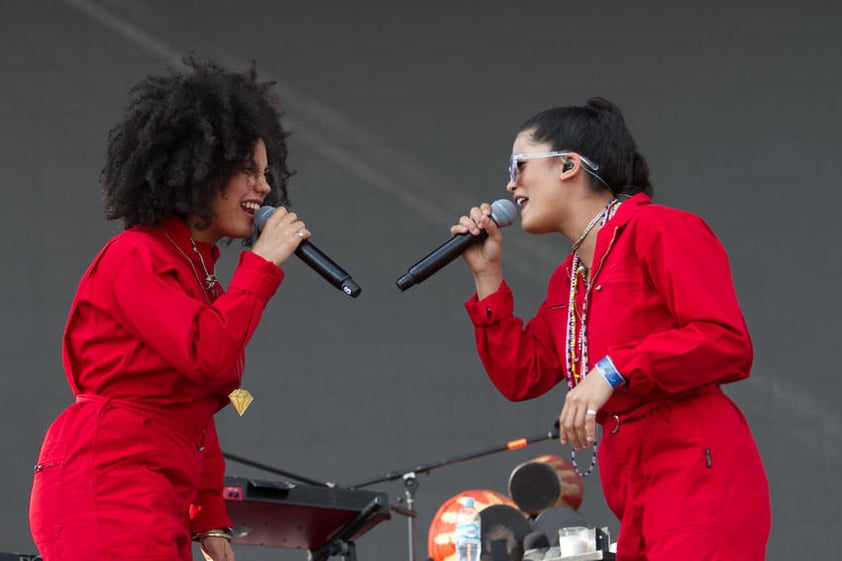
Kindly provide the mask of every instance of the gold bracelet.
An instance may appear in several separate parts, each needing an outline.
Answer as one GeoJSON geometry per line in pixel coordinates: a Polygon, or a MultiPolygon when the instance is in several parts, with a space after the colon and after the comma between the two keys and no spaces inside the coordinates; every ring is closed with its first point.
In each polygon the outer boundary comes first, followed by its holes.
{"type": "Polygon", "coordinates": [[[194,533],[192,537],[192,541],[199,541],[205,538],[212,537],[225,539],[229,542],[231,542],[233,535],[233,530],[230,528],[220,528],[218,529],[212,529],[200,532],[194,533]]]}

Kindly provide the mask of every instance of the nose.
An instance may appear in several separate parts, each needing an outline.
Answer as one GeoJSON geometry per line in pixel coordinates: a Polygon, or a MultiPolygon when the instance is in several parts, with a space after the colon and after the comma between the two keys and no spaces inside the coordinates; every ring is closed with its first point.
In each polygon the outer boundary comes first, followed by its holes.
{"type": "Polygon", "coordinates": [[[264,174],[259,174],[255,183],[254,184],[254,190],[258,193],[265,195],[271,191],[271,186],[270,186],[266,177],[264,174]]]}
{"type": "Polygon", "coordinates": [[[514,192],[517,187],[517,186],[516,182],[510,179],[507,183],[506,188],[507,191],[511,193],[515,193],[514,192]]]}

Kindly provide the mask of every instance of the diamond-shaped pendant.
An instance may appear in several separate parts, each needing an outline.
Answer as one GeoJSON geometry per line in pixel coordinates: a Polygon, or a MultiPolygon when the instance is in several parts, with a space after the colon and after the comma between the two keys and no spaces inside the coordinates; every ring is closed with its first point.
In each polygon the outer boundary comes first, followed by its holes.
{"type": "Polygon", "coordinates": [[[247,390],[243,388],[238,388],[231,392],[228,397],[236,411],[241,417],[254,399],[251,393],[247,390]]]}

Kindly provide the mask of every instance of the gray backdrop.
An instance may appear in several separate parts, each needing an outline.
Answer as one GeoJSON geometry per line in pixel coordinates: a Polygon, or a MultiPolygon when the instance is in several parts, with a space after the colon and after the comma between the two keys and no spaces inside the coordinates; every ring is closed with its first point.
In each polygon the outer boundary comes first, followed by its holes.
{"type": "MultiPolygon", "coordinates": [[[[598,94],[618,102],[651,165],[658,201],[699,213],[710,222],[730,252],[737,289],[757,348],[753,377],[728,389],[752,424],[770,478],[774,518],[768,560],[837,557],[842,496],[837,476],[842,465],[842,416],[839,411],[840,263],[837,247],[842,237],[836,198],[840,173],[842,10],[836,1],[594,2],[545,1],[357,2],[0,0],[0,169],[2,173],[2,360],[7,384],[0,396],[3,496],[0,508],[0,551],[33,551],[26,516],[32,466],[45,428],[71,400],[60,363],[60,336],[76,283],[94,254],[119,225],[104,222],[97,177],[103,162],[106,133],[125,107],[127,89],[146,74],[162,72],[188,50],[238,68],[253,57],[263,75],[277,80],[292,130],[290,164],[299,171],[291,186],[292,201],[313,232],[313,241],[351,273],[364,289],[360,299],[348,299],[298,262],[289,263],[287,279],[270,305],[249,349],[246,382],[257,399],[243,419],[226,409],[218,417],[224,450],[317,479],[347,484],[550,430],[564,397],[560,388],[533,402],[511,404],[496,393],[482,371],[462,304],[473,288],[461,262],[402,294],[393,283],[406,268],[448,236],[447,227],[472,204],[505,196],[505,170],[515,129],[527,117],[545,107],[580,103],[598,94]]],[[[431,472],[418,489],[418,556],[423,558],[431,516],[445,499],[467,488],[505,490],[512,467],[543,453],[568,454],[558,443],[548,442],[431,472]]],[[[570,247],[561,237],[529,237],[515,225],[506,232],[506,275],[516,291],[518,314],[530,316],[543,296],[546,278],[570,247]]],[[[362,538],[356,546],[360,560],[407,558],[407,519],[397,514],[362,538]]],[[[590,523],[617,528],[594,475],[587,480],[582,512],[590,523]]],[[[299,550],[239,546],[238,559],[303,559],[299,550]]],[[[227,282],[240,247],[225,248],[220,271],[227,282]]],[[[404,489],[396,482],[373,486],[397,502],[404,489]]],[[[229,463],[229,475],[274,477],[229,463]]]]}

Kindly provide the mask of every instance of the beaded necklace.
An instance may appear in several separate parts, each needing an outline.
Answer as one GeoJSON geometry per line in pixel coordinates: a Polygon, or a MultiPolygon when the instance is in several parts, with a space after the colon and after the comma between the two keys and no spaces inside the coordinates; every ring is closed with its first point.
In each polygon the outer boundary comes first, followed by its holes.
{"type": "MultiPolygon", "coordinates": [[[[195,277],[208,303],[212,303],[219,295],[217,288],[218,279],[214,272],[209,272],[200,251],[191,236],[190,241],[193,250],[198,256],[206,278],[203,283],[193,261],[168,233],[160,227],[156,227],[188,262],[195,277]]],[[[242,416],[254,398],[250,392],[241,386],[244,367],[244,361],[241,355],[237,360],[238,388],[229,393],[228,397],[238,414],[242,416]]]]}
{"type": "MultiPolygon", "coordinates": [[[[587,325],[587,315],[592,275],[586,278],[578,337],[576,331],[576,296],[578,291],[580,274],[584,277],[587,273],[586,268],[580,264],[580,257],[578,253],[578,248],[595,225],[599,222],[601,228],[615,214],[621,203],[616,199],[612,199],[588,224],[582,234],[574,245],[574,252],[571,264],[566,339],[566,379],[569,391],[573,389],[588,373],[587,325]]],[[[574,469],[578,475],[585,477],[593,471],[596,465],[598,441],[594,439],[590,465],[584,473],[580,471],[576,461],[575,449],[571,450],[571,457],[574,469]]]]}

